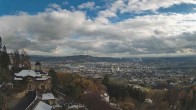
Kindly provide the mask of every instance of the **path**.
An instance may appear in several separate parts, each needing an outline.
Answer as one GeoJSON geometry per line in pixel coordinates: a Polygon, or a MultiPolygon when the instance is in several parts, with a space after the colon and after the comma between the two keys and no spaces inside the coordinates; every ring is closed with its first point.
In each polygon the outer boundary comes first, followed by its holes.
{"type": "Polygon", "coordinates": [[[34,91],[30,92],[28,92],[28,94],[20,100],[18,104],[15,104],[17,105],[10,110],[25,110],[31,103],[35,98],[36,96],[36,92],[34,91]]]}

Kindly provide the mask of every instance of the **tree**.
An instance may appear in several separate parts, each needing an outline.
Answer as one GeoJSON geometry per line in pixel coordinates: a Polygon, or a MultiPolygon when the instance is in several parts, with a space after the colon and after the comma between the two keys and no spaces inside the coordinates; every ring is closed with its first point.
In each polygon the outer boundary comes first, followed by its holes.
{"type": "Polygon", "coordinates": [[[102,83],[106,85],[108,85],[110,81],[109,75],[105,75],[103,80],[102,83]]]}
{"type": "Polygon", "coordinates": [[[7,106],[7,101],[5,95],[2,93],[0,93],[0,110],[6,110],[7,106]]]}
{"type": "Polygon", "coordinates": [[[80,86],[76,85],[72,83],[68,83],[70,84],[66,84],[64,87],[64,90],[66,95],[69,96],[76,98],[80,95],[81,91],[82,91],[80,86]]]}
{"type": "Polygon", "coordinates": [[[21,49],[21,65],[22,69],[31,69],[30,57],[29,56],[27,52],[26,50],[25,52],[24,48],[22,51],[21,49]]]}
{"type": "Polygon", "coordinates": [[[11,54],[11,58],[12,72],[15,73],[21,71],[23,69],[31,69],[30,57],[29,56],[25,50],[20,50],[22,51],[16,50],[12,53],[11,54]]]}
{"type": "Polygon", "coordinates": [[[5,44],[3,47],[2,45],[2,41],[0,36],[0,84],[1,82],[5,82],[9,81],[10,77],[9,73],[9,69],[10,59],[8,53],[7,55],[7,50],[5,44]]]}
{"type": "Polygon", "coordinates": [[[88,79],[82,78],[81,77],[81,82],[79,84],[84,90],[93,91],[98,91],[98,89],[97,85],[94,85],[96,84],[92,81],[88,79]]]}
{"type": "Polygon", "coordinates": [[[123,100],[128,97],[130,97],[138,101],[139,102],[143,102],[145,100],[146,94],[146,93],[139,89],[135,89],[132,87],[127,86],[129,85],[121,85],[113,83],[112,83],[107,84],[106,82],[107,86],[106,84],[108,94],[110,95],[108,96],[114,97],[118,100],[123,100]]]}
{"type": "Polygon", "coordinates": [[[18,50],[16,50],[12,53],[11,54],[11,60],[12,70],[15,74],[15,72],[19,72],[20,70],[20,55],[18,50]]]}
{"type": "Polygon", "coordinates": [[[128,101],[124,101],[126,102],[121,102],[120,105],[123,110],[133,110],[135,105],[132,103],[128,101]]]}
{"type": "Polygon", "coordinates": [[[48,72],[48,75],[52,77],[52,84],[54,90],[57,86],[57,80],[56,71],[55,73],[54,69],[51,68],[48,72]]]}
{"type": "Polygon", "coordinates": [[[10,59],[8,54],[7,53],[6,47],[4,45],[3,50],[1,54],[1,66],[7,69],[10,63],[10,59]]]}
{"type": "Polygon", "coordinates": [[[88,94],[84,94],[83,99],[85,104],[89,110],[111,110],[111,109],[110,105],[106,102],[101,99],[103,98],[101,98],[99,93],[90,93],[88,94]]]}
{"type": "Polygon", "coordinates": [[[2,40],[0,35],[0,51],[2,47],[2,40]]]}
{"type": "Polygon", "coordinates": [[[8,54],[7,53],[6,47],[4,46],[3,45],[3,50],[1,51],[0,49],[0,74],[1,72],[0,77],[0,82],[5,81],[3,82],[7,82],[9,79],[9,68],[8,68],[10,63],[10,59],[8,54]]]}

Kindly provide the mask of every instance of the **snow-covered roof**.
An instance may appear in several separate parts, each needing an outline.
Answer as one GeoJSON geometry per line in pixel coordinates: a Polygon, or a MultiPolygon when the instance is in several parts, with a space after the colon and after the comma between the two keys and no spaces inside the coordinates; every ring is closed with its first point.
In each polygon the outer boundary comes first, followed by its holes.
{"type": "Polygon", "coordinates": [[[152,104],[152,100],[150,99],[145,99],[145,102],[148,103],[152,104]]]}
{"type": "Polygon", "coordinates": [[[43,94],[42,95],[42,100],[48,100],[55,99],[54,95],[51,93],[45,93],[43,94]]]}
{"type": "Polygon", "coordinates": [[[78,105],[71,105],[73,106],[69,106],[68,109],[79,109],[78,105]]]}
{"type": "Polygon", "coordinates": [[[40,78],[36,78],[36,80],[41,80],[39,81],[50,79],[52,77],[48,76],[43,76],[40,78]]]}
{"type": "Polygon", "coordinates": [[[41,77],[41,74],[38,72],[33,71],[35,70],[23,70],[18,73],[15,73],[16,76],[21,77],[31,76],[32,77],[41,77]]]}
{"type": "Polygon", "coordinates": [[[23,78],[20,78],[14,77],[14,80],[23,80],[23,78]]]}
{"type": "Polygon", "coordinates": [[[104,93],[104,96],[107,97],[109,95],[106,93],[104,93]]]}
{"type": "Polygon", "coordinates": [[[72,105],[67,108],[69,109],[75,109],[84,108],[86,106],[82,105],[72,105]]]}
{"type": "Polygon", "coordinates": [[[50,79],[45,77],[43,78],[36,78],[36,80],[41,80],[39,81],[50,79]]]}
{"type": "Polygon", "coordinates": [[[53,107],[41,101],[36,105],[37,106],[33,109],[36,110],[51,110],[52,108],[53,107]]]}

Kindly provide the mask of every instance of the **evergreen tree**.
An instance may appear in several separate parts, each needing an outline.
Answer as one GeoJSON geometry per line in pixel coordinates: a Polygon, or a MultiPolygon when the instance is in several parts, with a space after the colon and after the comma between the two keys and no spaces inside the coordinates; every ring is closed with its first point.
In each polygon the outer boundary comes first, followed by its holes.
{"type": "Polygon", "coordinates": [[[8,69],[8,67],[10,63],[10,59],[8,54],[7,53],[6,47],[4,45],[3,50],[1,54],[1,66],[5,68],[7,71],[8,69]]]}
{"type": "Polygon", "coordinates": [[[7,53],[6,47],[5,44],[2,48],[2,41],[0,36],[0,82],[7,82],[9,79],[9,68],[8,68],[10,63],[10,59],[8,54],[7,53]]]}
{"type": "Polygon", "coordinates": [[[16,73],[20,71],[20,55],[18,50],[16,50],[12,53],[11,54],[11,58],[12,72],[15,73],[16,73]]]}
{"type": "Polygon", "coordinates": [[[55,73],[54,69],[51,68],[48,72],[48,75],[52,77],[52,81],[53,89],[55,89],[57,85],[57,80],[56,71],[55,73]]]}
{"type": "Polygon", "coordinates": [[[1,73],[1,69],[2,57],[1,59],[2,53],[2,49],[1,51],[2,47],[2,40],[0,36],[0,71],[1,73]]]}
{"type": "Polygon", "coordinates": [[[0,52],[2,48],[2,40],[0,35],[0,52]]]}
{"type": "Polygon", "coordinates": [[[67,95],[75,98],[79,96],[81,92],[81,87],[72,83],[68,84],[67,83],[64,87],[65,94],[67,95]]]}
{"type": "Polygon", "coordinates": [[[109,75],[105,75],[103,80],[102,81],[103,84],[107,86],[109,84],[110,80],[109,75]]]}

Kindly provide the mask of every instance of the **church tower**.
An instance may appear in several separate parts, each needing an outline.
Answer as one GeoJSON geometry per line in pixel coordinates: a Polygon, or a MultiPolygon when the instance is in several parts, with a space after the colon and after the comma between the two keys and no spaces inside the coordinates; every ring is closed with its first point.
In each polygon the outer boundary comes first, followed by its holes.
{"type": "Polygon", "coordinates": [[[41,63],[40,62],[36,62],[35,65],[35,71],[41,71],[41,63]]]}

